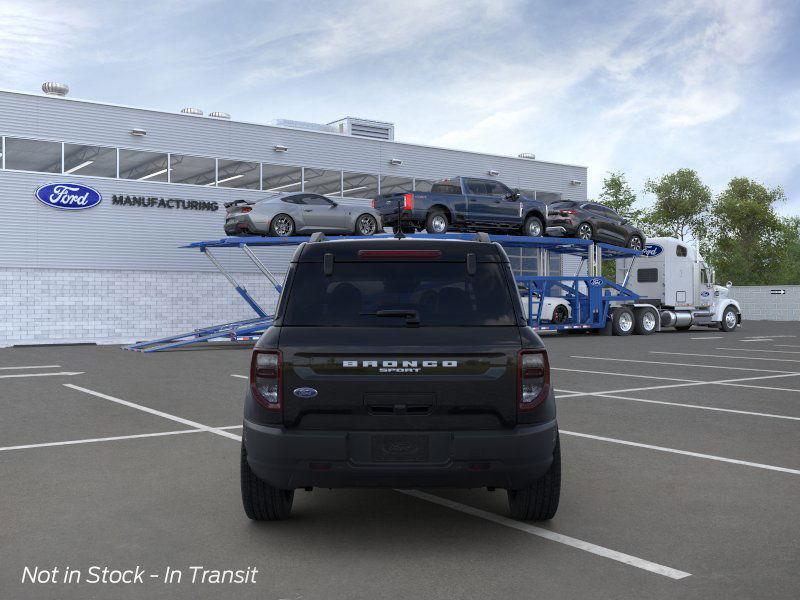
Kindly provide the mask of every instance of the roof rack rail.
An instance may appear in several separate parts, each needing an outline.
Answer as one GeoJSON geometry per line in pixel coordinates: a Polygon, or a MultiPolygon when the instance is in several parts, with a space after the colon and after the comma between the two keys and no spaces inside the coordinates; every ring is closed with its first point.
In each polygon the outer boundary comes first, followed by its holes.
{"type": "Polygon", "coordinates": [[[309,243],[321,242],[326,241],[327,238],[323,232],[316,232],[312,233],[309,239],[309,243]]]}

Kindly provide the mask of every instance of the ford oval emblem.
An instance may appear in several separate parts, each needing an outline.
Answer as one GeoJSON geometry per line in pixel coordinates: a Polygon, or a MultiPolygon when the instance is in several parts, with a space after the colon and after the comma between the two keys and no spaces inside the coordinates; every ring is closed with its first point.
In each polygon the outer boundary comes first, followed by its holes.
{"type": "Polygon", "coordinates": [[[663,252],[663,247],[657,244],[647,244],[642,251],[642,255],[648,257],[653,257],[657,256],[663,252]]]}
{"type": "Polygon", "coordinates": [[[593,278],[589,280],[589,285],[594,286],[600,286],[603,284],[603,280],[599,278],[593,278]]]}
{"type": "Polygon", "coordinates": [[[300,387],[302,388],[297,388],[293,390],[294,395],[300,398],[311,398],[317,396],[318,392],[316,389],[308,387],[300,387]]]}
{"type": "Polygon", "coordinates": [[[94,207],[102,201],[102,195],[97,191],[90,187],[79,184],[71,183],[56,183],[41,186],[35,190],[35,194],[36,198],[45,205],[64,210],[80,210],[94,207]]]}

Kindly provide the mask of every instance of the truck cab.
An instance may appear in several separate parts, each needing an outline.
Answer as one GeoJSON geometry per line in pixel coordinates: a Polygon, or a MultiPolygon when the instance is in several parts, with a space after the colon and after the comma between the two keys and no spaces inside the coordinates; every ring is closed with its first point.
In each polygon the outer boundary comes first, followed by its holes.
{"type": "Polygon", "coordinates": [[[649,304],[658,308],[662,327],[674,327],[680,330],[687,330],[693,325],[717,327],[729,332],[741,324],[741,311],[738,303],[729,297],[729,287],[715,285],[715,272],[702,258],[696,249],[675,237],[648,238],[648,242],[640,257],[617,260],[616,278],[618,283],[626,282],[627,288],[640,296],[640,303],[649,304]]]}

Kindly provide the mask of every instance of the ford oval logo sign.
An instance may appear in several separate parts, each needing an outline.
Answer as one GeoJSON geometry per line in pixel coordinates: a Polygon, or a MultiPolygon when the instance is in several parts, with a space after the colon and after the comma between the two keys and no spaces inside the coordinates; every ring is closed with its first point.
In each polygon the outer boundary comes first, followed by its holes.
{"type": "Polygon", "coordinates": [[[300,398],[310,398],[315,397],[318,393],[316,389],[308,387],[300,387],[302,388],[297,388],[293,390],[294,395],[300,398]]]}
{"type": "Polygon", "coordinates": [[[647,244],[642,251],[643,256],[651,257],[655,257],[663,252],[663,247],[657,244],[647,244]]]}
{"type": "Polygon", "coordinates": [[[57,183],[40,186],[35,193],[36,198],[45,205],[64,210],[80,210],[94,207],[102,201],[102,195],[97,191],[92,188],[80,184],[66,183],[57,183]]]}
{"type": "Polygon", "coordinates": [[[599,278],[593,278],[589,280],[589,285],[594,286],[600,286],[603,284],[603,280],[599,278]]]}

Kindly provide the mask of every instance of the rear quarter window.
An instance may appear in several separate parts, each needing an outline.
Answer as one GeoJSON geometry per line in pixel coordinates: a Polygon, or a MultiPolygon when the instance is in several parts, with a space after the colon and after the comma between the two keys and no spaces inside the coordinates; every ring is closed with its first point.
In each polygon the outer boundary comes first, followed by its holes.
{"type": "Polygon", "coordinates": [[[400,316],[385,317],[375,314],[383,310],[412,310],[417,312],[421,327],[434,326],[509,326],[516,325],[511,293],[504,270],[509,266],[503,263],[478,263],[475,275],[467,275],[465,262],[364,262],[334,263],[333,275],[325,276],[322,263],[298,263],[295,268],[283,318],[284,326],[405,327],[407,318],[400,316]]]}

